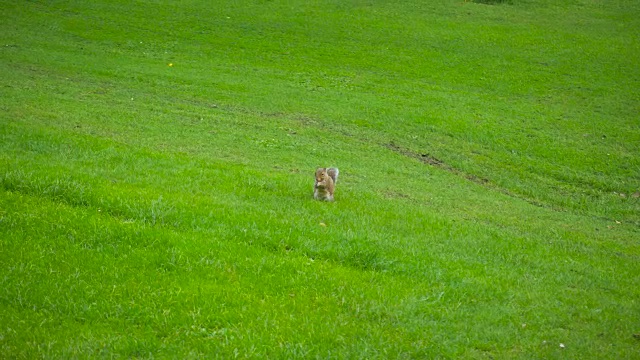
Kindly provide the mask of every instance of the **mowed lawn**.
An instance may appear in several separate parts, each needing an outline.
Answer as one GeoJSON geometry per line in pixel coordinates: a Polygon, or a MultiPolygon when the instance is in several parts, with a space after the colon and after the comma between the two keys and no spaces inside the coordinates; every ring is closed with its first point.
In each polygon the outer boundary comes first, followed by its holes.
{"type": "Polygon", "coordinates": [[[489,358],[635,359],[640,356],[640,5],[639,1],[534,0],[488,1],[137,1],[84,2],[70,1],[0,1],[0,358],[489,358]],[[312,200],[313,173],[319,165],[341,169],[334,203],[312,200]]]}

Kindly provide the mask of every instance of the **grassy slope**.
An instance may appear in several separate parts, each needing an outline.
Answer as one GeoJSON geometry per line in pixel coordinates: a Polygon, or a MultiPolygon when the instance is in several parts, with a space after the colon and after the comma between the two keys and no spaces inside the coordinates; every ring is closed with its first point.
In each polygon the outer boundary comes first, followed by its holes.
{"type": "Polygon", "coordinates": [[[638,6],[629,0],[606,6],[577,1],[562,6],[540,0],[493,6],[448,1],[432,5],[352,2],[223,4],[159,5],[145,2],[97,5],[71,2],[3,4],[1,32],[2,115],[0,119],[1,223],[0,354],[19,357],[88,355],[143,356],[344,356],[547,357],[551,356],[621,358],[637,355],[638,310],[639,200],[631,195],[640,189],[640,134],[638,124],[640,74],[634,61],[640,54],[638,6]],[[342,168],[336,204],[311,202],[311,171],[322,163],[342,168]]]}

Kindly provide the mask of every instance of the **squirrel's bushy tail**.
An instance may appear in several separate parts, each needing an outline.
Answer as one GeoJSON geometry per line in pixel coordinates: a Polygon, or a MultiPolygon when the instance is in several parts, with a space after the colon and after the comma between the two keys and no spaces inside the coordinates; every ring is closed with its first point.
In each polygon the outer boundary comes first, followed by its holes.
{"type": "Polygon", "coordinates": [[[337,181],[339,173],[339,169],[337,168],[328,168],[327,171],[328,175],[333,179],[334,183],[337,183],[337,181]]]}

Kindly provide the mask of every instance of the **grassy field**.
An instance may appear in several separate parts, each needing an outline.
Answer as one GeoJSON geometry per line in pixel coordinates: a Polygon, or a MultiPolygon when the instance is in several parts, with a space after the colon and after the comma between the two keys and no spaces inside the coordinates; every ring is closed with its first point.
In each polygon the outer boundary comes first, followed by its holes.
{"type": "Polygon", "coordinates": [[[640,358],[640,2],[634,0],[390,1],[119,1],[101,2],[69,1],[0,1],[0,287],[0,358],[507,358],[627,359],[640,358]],[[335,203],[312,200],[313,172],[318,165],[341,168],[335,203]]]}

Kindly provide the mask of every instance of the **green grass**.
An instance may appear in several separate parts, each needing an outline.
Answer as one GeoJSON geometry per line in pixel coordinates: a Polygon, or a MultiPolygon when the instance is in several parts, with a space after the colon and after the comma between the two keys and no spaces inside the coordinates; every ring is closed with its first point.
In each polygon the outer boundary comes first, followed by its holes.
{"type": "Polygon", "coordinates": [[[640,155],[640,67],[640,5],[632,0],[615,2],[522,0],[465,2],[460,0],[428,2],[199,2],[3,2],[0,11],[0,201],[0,358],[533,358],[614,359],[637,358],[640,351],[640,155]],[[312,200],[313,173],[317,166],[339,166],[340,175],[334,204],[312,200]]]}

